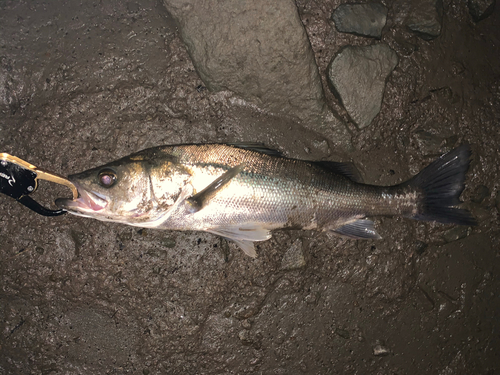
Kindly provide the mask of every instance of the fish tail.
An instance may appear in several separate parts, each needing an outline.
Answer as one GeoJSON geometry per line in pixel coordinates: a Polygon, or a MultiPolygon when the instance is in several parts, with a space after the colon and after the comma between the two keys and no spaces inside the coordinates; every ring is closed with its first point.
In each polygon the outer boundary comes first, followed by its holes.
{"type": "Polygon", "coordinates": [[[465,186],[465,175],[469,167],[471,152],[469,145],[462,145],[445,154],[425,168],[418,174],[406,183],[418,192],[420,197],[417,204],[417,213],[410,217],[417,220],[434,221],[444,223],[463,225],[476,225],[477,221],[468,210],[462,209],[455,207],[461,203],[459,198],[465,186]]]}

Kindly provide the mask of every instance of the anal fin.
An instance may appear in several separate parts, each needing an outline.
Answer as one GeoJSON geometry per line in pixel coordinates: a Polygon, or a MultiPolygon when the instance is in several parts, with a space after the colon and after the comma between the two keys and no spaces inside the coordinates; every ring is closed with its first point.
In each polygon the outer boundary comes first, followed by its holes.
{"type": "Polygon", "coordinates": [[[226,238],[236,243],[244,252],[247,255],[254,258],[257,256],[253,242],[260,241],[264,241],[270,239],[272,235],[271,235],[270,231],[259,224],[249,223],[235,226],[223,226],[205,229],[206,231],[226,238]]]}
{"type": "Polygon", "coordinates": [[[253,242],[244,240],[239,240],[227,238],[237,244],[243,251],[246,255],[253,258],[257,258],[257,254],[255,250],[255,246],[254,246],[253,242]]]}
{"type": "Polygon", "coordinates": [[[376,232],[373,221],[366,219],[361,219],[344,225],[340,227],[333,230],[332,231],[339,235],[355,239],[379,239],[383,238],[376,232]]]}

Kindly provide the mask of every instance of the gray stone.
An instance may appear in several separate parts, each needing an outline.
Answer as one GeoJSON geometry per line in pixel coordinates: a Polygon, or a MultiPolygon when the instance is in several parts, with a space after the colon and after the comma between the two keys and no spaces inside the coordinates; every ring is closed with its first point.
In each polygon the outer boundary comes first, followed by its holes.
{"type": "Polygon", "coordinates": [[[328,68],[328,79],[333,92],[339,97],[348,113],[359,128],[366,128],[380,111],[387,78],[398,63],[398,56],[387,44],[377,44],[369,46],[349,46],[345,48],[333,59],[328,68]]]}
{"type": "Polygon", "coordinates": [[[179,24],[182,38],[185,43],[197,71],[207,88],[213,91],[230,90],[249,102],[268,112],[298,119],[307,122],[315,122],[321,119],[326,107],[319,74],[311,47],[294,1],[290,0],[267,1],[259,0],[248,2],[208,0],[203,2],[192,0],[164,0],[164,5],[179,24]]]}
{"type": "Polygon", "coordinates": [[[415,132],[415,138],[418,145],[421,151],[426,155],[439,153],[441,145],[444,140],[444,138],[421,129],[420,129],[415,132]]]}
{"type": "Polygon", "coordinates": [[[487,220],[491,220],[492,216],[491,207],[490,207],[483,202],[481,203],[482,204],[471,201],[469,202],[464,202],[463,207],[471,212],[472,216],[476,219],[478,223],[481,223],[487,220]]]}
{"type": "Polygon", "coordinates": [[[469,0],[468,3],[469,11],[471,15],[475,22],[477,22],[488,17],[488,16],[492,14],[497,0],[469,0]]]}
{"type": "Polygon", "coordinates": [[[463,226],[457,226],[446,231],[443,235],[443,239],[448,243],[460,240],[468,236],[470,231],[469,227],[463,226]]]}
{"type": "Polygon", "coordinates": [[[176,240],[174,238],[170,237],[165,237],[162,242],[163,245],[168,248],[174,248],[176,245],[176,240]]]}
{"type": "Polygon", "coordinates": [[[335,331],[336,334],[341,337],[347,340],[348,339],[350,338],[350,334],[348,330],[340,328],[337,328],[335,331]]]}
{"type": "Polygon", "coordinates": [[[387,9],[383,4],[375,3],[369,3],[367,4],[342,4],[332,13],[332,18],[338,31],[364,36],[374,37],[380,39],[382,34],[382,30],[386,23],[387,15],[387,9]]]}
{"type": "Polygon", "coordinates": [[[484,199],[490,195],[490,192],[487,186],[483,185],[479,185],[475,190],[473,195],[471,199],[474,202],[480,204],[484,201],[484,199]]]}
{"type": "Polygon", "coordinates": [[[418,255],[422,255],[424,253],[428,246],[428,244],[422,241],[418,240],[417,240],[414,245],[415,247],[415,251],[418,255]]]}
{"type": "Polygon", "coordinates": [[[431,40],[440,35],[442,24],[442,0],[421,0],[415,1],[411,4],[411,10],[406,22],[406,24],[410,30],[414,32],[424,40],[431,40]]]}
{"type": "Polygon", "coordinates": [[[291,270],[298,269],[304,267],[306,263],[302,248],[303,246],[301,239],[297,239],[291,246],[284,255],[282,259],[281,268],[283,270],[291,270]]]}

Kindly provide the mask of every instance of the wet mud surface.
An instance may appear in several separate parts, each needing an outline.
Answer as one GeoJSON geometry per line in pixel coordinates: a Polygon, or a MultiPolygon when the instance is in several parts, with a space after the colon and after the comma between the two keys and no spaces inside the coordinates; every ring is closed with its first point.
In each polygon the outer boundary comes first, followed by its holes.
{"type": "MultiPolygon", "coordinates": [[[[93,3],[49,2],[1,2],[0,25],[1,93],[0,151],[11,153],[46,169],[66,175],[82,171],[142,149],[163,144],[248,141],[265,143],[291,157],[315,160],[355,161],[366,182],[387,185],[404,181],[442,153],[464,142],[471,144],[473,157],[463,198],[480,223],[477,227],[464,228],[392,218],[375,219],[382,241],[352,241],[310,231],[277,231],[271,240],[258,245],[258,259],[249,258],[233,244],[208,233],[145,230],[66,215],[55,218],[40,217],[7,197],[0,197],[0,374],[186,374],[260,373],[267,374],[496,374],[499,369],[499,211],[500,35],[500,10],[478,24],[472,21],[465,2],[445,1],[442,34],[433,41],[423,41],[398,23],[406,11],[401,2],[388,3],[389,15],[381,39],[397,52],[400,62],[389,78],[380,115],[364,130],[357,130],[335,96],[329,91],[326,79],[327,65],[343,45],[370,45],[374,40],[337,32],[329,17],[339,2],[321,1],[296,2],[313,48],[329,106],[347,123],[353,144],[333,147],[331,133],[258,111],[229,92],[212,93],[205,89],[191,62],[174,23],[161,4],[154,1],[93,3]],[[302,244],[306,265],[297,270],[282,270],[283,255],[298,240],[302,244]]],[[[45,184],[35,194],[45,203],[70,192],[45,184]]]]}

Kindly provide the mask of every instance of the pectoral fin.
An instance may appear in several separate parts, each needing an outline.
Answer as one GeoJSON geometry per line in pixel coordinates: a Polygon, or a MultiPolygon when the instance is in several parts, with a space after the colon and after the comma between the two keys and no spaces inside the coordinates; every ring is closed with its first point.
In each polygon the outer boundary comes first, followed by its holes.
{"type": "Polygon", "coordinates": [[[191,184],[186,184],[182,189],[174,204],[153,221],[146,222],[130,223],[130,225],[138,226],[148,228],[159,228],[165,222],[169,219],[172,214],[177,210],[179,206],[185,204],[186,200],[193,192],[193,188],[191,184]]]}
{"type": "Polygon", "coordinates": [[[201,191],[186,200],[186,202],[189,206],[189,211],[193,213],[197,212],[203,208],[209,200],[229,183],[231,179],[238,175],[244,168],[246,164],[243,163],[229,170],[215,180],[201,191]]]}
{"type": "Polygon", "coordinates": [[[355,239],[379,239],[383,238],[376,232],[373,221],[366,219],[362,219],[344,225],[340,227],[333,230],[332,231],[339,235],[355,239]]]}
{"type": "Polygon", "coordinates": [[[244,224],[237,226],[232,226],[209,228],[206,231],[219,235],[235,242],[244,252],[248,256],[255,258],[257,255],[255,251],[253,242],[258,241],[264,241],[270,239],[272,235],[271,235],[270,231],[258,224],[244,224]]]}

